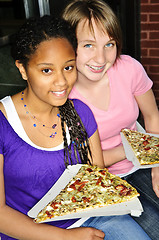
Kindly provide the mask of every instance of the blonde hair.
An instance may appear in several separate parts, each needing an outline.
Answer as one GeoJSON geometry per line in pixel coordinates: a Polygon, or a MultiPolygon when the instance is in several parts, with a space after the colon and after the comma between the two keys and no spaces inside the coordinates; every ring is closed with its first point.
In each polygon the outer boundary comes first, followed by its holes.
{"type": "Polygon", "coordinates": [[[62,16],[65,20],[69,22],[75,30],[76,31],[78,23],[82,20],[88,20],[90,29],[93,33],[93,27],[92,20],[93,18],[96,23],[99,27],[100,27],[102,31],[106,31],[109,37],[113,39],[116,42],[117,46],[117,57],[119,57],[121,53],[122,45],[122,37],[120,25],[116,15],[115,15],[113,11],[109,6],[108,4],[101,0],[73,0],[67,5],[63,11],[62,16]]]}

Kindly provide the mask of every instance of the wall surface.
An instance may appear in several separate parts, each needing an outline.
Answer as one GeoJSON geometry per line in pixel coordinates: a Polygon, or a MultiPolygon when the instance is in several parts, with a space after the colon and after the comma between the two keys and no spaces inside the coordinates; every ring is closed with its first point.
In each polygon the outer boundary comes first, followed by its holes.
{"type": "Polygon", "coordinates": [[[149,76],[152,80],[154,84],[153,86],[153,90],[155,95],[158,107],[159,107],[159,0],[141,0],[141,62],[145,68],[149,76]]]}

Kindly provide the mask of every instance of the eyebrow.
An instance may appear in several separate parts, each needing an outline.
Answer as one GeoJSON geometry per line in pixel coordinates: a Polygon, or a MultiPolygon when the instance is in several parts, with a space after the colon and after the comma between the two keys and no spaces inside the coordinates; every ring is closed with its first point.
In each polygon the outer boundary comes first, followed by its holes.
{"type": "MultiPolygon", "coordinates": [[[[44,63],[46,62],[37,64],[37,66],[44,65],[51,66],[55,65],[51,63],[44,63]]],[[[73,59],[66,61],[65,64],[71,62],[76,61],[76,59],[73,59]]]]}
{"type": "MultiPolygon", "coordinates": [[[[95,40],[81,40],[83,41],[79,41],[79,43],[88,43],[86,42],[90,43],[93,43],[97,41],[95,40]]],[[[113,38],[109,40],[108,39],[107,43],[114,41],[115,41],[113,38]]]]}
{"type": "Polygon", "coordinates": [[[79,43],[91,42],[95,42],[95,40],[83,40],[78,42],[81,42],[79,43]]]}

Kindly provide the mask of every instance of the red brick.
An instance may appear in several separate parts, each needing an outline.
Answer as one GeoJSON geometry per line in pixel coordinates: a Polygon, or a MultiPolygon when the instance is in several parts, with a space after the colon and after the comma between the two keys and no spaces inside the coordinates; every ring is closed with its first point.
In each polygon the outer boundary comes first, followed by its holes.
{"type": "MultiPolygon", "coordinates": [[[[159,83],[157,82],[153,82],[153,91],[159,90],[159,83]]],[[[159,95],[158,94],[158,96],[159,96],[159,95]]]]}
{"type": "MultiPolygon", "coordinates": [[[[150,0],[150,3],[159,3],[159,0],[150,0]]],[[[145,0],[147,2],[147,0],[145,0]]],[[[144,0],[143,0],[144,1],[144,0]]]]}
{"type": "Polygon", "coordinates": [[[141,1],[141,5],[146,3],[146,4],[150,1],[148,0],[141,0],[140,3],[141,1]]]}
{"type": "Polygon", "coordinates": [[[150,49],[149,54],[151,56],[159,56],[159,49],[150,49]]]}
{"type": "Polygon", "coordinates": [[[143,40],[144,39],[148,39],[148,32],[144,31],[142,32],[141,33],[141,39],[143,40]]]}
{"type": "Polygon", "coordinates": [[[159,74],[148,74],[151,79],[154,83],[158,82],[159,78],[159,74]]]}
{"type": "Polygon", "coordinates": [[[148,31],[155,30],[159,30],[159,23],[141,23],[141,30],[150,30],[148,31]]]}
{"type": "Polygon", "coordinates": [[[152,22],[158,22],[159,24],[159,14],[150,14],[149,16],[149,20],[152,22]]]}
{"type": "Polygon", "coordinates": [[[150,40],[141,40],[141,48],[159,48],[159,41],[155,40],[157,41],[153,40],[154,41],[150,40]]]}
{"type": "Polygon", "coordinates": [[[151,32],[149,33],[149,37],[150,39],[154,39],[158,40],[158,48],[159,46],[159,31],[154,31],[156,32],[151,32]]]}
{"type": "Polygon", "coordinates": [[[141,57],[146,56],[148,56],[148,49],[146,47],[145,49],[141,49],[141,57]]]}
{"type": "Polygon", "coordinates": [[[141,14],[140,18],[141,22],[147,22],[148,20],[148,15],[146,14],[141,13],[141,14]]]}
{"type": "Polygon", "coordinates": [[[159,56],[158,58],[144,57],[142,59],[142,64],[145,65],[158,65],[159,63],[159,56]]]}
{"type": "Polygon", "coordinates": [[[159,3],[157,4],[149,4],[141,5],[141,12],[144,13],[152,13],[153,12],[154,13],[158,13],[159,11],[159,3]]]}
{"type": "Polygon", "coordinates": [[[159,75],[159,63],[158,66],[150,66],[149,68],[149,72],[152,73],[158,73],[159,75]]]}

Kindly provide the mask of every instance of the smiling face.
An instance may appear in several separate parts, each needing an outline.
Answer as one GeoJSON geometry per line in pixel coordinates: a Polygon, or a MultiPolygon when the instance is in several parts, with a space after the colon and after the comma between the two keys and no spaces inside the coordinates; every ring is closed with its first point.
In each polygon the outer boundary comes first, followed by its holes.
{"type": "Polygon", "coordinates": [[[27,80],[28,84],[28,92],[32,99],[40,104],[48,104],[52,106],[59,106],[63,105],[66,101],[69,94],[76,80],[77,73],[76,70],[75,53],[70,43],[66,39],[62,38],[52,38],[51,40],[45,41],[39,44],[37,49],[30,59],[25,70],[23,66],[18,67],[21,73],[23,78],[27,80]]]}
{"type": "Polygon", "coordinates": [[[88,20],[83,20],[78,24],[76,32],[78,41],[77,56],[77,63],[78,77],[78,81],[83,80],[100,81],[103,77],[107,71],[114,63],[116,59],[117,55],[117,51],[116,42],[112,39],[109,37],[107,33],[103,31],[102,27],[99,26],[92,20],[94,34],[90,29],[88,24],[88,20]]]}

